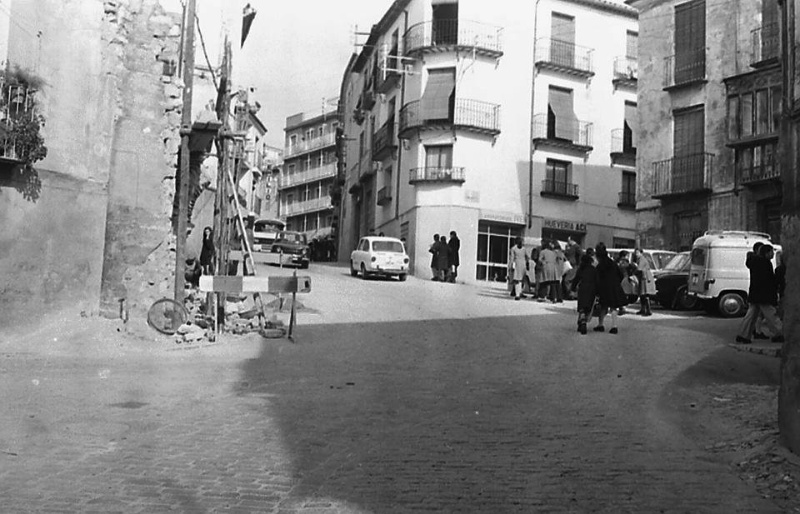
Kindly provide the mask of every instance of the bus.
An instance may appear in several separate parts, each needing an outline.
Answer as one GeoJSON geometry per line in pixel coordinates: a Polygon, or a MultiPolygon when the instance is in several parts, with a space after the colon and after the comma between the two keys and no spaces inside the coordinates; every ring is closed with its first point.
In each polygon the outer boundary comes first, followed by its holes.
{"type": "Polygon", "coordinates": [[[279,219],[259,219],[254,222],[253,233],[253,251],[270,252],[279,232],[286,230],[286,222],[279,219]]]}

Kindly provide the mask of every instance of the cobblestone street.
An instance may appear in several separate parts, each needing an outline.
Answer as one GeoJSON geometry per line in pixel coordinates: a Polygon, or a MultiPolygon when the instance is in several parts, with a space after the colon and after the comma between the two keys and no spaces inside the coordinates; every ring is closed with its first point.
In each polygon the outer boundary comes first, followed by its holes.
{"type": "Polygon", "coordinates": [[[195,350],[177,351],[167,341],[145,342],[114,333],[112,322],[93,320],[51,342],[35,334],[26,339],[29,349],[16,340],[1,343],[0,372],[4,401],[0,416],[0,490],[5,512],[285,512],[322,513],[443,512],[782,512],[781,508],[736,474],[721,446],[710,448],[708,442],[731,434],[700,390],[722,395],[737,383],[771,388],[778,360],[728,349],[730,321],[658,314],[649,320],[622,317],[619,335],[575,332],[572,307],[509,301],[500,289],[432,283],[411,278],[407,283],[351,279],[343,268],[320,267],[311,271],[314,285],[301,312],[297,342],[240,337],[195,350]]]}

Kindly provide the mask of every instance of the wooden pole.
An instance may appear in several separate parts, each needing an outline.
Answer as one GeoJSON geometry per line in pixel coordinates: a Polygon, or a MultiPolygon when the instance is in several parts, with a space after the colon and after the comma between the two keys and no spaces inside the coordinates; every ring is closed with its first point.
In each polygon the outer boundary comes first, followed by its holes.
{"type": "Polygon", "coordinates": [[[181,137],[181,167],[177,171],[179,179],[179,196],[176,226],[176,255],[174,289],[174,300],[182,306],[184,301],[186,242],[188,223],[188,206],[190,171],[190,163],[189,140],[191,130],[194,59],[194,35],[196,0],[188,0],[183,25],[184,40],[183,57],[183,78],[184,84],[183,95],[181,137]]]}

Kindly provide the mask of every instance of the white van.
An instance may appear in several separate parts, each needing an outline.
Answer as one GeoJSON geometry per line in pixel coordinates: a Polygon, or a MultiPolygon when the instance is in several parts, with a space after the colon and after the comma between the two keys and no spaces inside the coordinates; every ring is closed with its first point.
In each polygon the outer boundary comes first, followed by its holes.
{"type": "MultiPolygon", "coordinates": [[[[769,234],[758,232],[732,231],[709,231],[695,240],[691,253],[691,263],[688,280],[689,294],[695,296],[705,302],[708,311],[717,310],[724,317],[740,317],[746,312],[750,273],[745,263],[747,252],[751,251],[756,242],[773,245],[776,256],[781,250],[781,246],[772,244],[769,234]]],[[[777,259],[773,258],[773,267],[777,266],[777,259]]]]}

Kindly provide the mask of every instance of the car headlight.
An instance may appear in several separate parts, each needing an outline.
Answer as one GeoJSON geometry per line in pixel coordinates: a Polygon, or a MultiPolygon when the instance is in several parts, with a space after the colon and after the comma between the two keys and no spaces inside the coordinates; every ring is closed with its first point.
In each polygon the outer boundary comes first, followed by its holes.
{"type": "Polygon", "coordinates": [[[371,262],[375,262],[377,260],[375,256],[372,256],[371,258],[371,262]]]}

